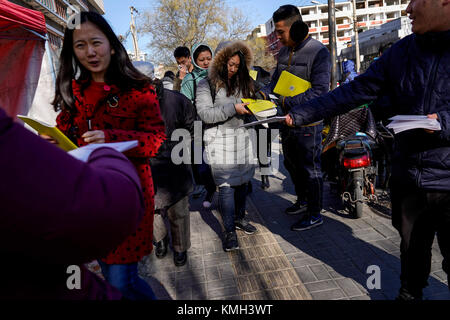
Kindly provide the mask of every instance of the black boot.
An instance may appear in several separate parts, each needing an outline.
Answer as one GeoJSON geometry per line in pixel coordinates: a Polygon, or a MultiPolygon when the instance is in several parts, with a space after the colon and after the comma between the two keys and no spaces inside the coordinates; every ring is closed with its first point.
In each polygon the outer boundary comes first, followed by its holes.
{"type": "Polygon", "coordinates": [[[267,175],[262,175],[261,178],[261,185],[262,189],[268,189],[270,187],[269,176],[267,175]]]}
{"type": "Polygon", "coordinates": [[[185,264],[187,260],[187,253],[186,251],[182,252],[178,252],[174,251],[174,255],[173,257],[175,266],[181,266],[185,265],[185,264]]]}
{"type": "Polygon", "coordinates": [[[160,259],[164,257],[167,253],[169,240],[168,237],[168,235],[167,235],[160,241],[155,243],[155,253],[156,257],[160,259]]]}

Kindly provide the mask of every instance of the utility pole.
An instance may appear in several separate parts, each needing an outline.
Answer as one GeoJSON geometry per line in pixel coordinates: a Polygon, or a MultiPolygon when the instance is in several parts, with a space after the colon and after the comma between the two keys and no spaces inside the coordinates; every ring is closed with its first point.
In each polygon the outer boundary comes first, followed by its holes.
{"type": "Polygon", "coordinates": [[[329,40],[331,59],[331,85],[330,89],[332,90],[336,88],[337,76],[337,68],[336,61],[337,57],[336,34],[336,30],[335,7],[335,0],[328,0],[328,10],[329,40]]]}
{"type": "Polygon", "coordinates": [[[134,12],[138,14],[139,12],[132,6],[130,7],[131,15],[130,29],[133,39],[133,43],[135,55],[135,59],[136,61],[140,61],[140,54],[138,44],[137,35],[137,31],[135,23],[134,14],[134,12]]]}
{"type": "Polygon", "coordinates": [[[356,72],[359,73],[360,71],[360,58],[359,43],[359,39],[357,23],[356,6],[356,0],[352,0],[353,14],[353,26],[354,30],[355,50],[355,54],[356,72]]]}

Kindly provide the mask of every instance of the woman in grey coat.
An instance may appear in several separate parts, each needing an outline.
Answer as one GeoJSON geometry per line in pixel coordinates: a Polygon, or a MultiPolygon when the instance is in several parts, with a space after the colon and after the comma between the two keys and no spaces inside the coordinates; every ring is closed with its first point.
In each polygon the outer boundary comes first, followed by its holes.
{"type": "Polygon", "coordinates": [[[249,74],[252,61],[252,52],[243,42],[237,41],[229,43],[217,53],[210,67],[208,78],[200,81],[198,85],[196,100],[197,111],[198,115],[205,124],[204,140],[207,160],[211,167],[213,177],[219,189],[219,208],[222,214],[225,231],[224,250],[229,251],[239,248],[235,228],[240,229],[250,235],[257,230],[245,219],[245,206],[248,182],[253,177],[257,160],[254,147],[255,137],[246,128],[239,128],[244,122],[245,115],[250,113],[240,98],[254,98],[254,91],[253,82],[249,74]]]}

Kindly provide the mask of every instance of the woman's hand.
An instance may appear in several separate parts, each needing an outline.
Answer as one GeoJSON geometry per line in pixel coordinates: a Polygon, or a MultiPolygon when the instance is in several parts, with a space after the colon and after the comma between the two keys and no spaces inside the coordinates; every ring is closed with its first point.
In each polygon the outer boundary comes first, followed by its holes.
{"type": "Polygon", "coordinates": [[[105,135],[103,131],[101,130],[95,130],[93,131],[88,131],[83,134],[82,137],[86,143],[105,143],[105,135]]]}
{"type": "Polygon", "coordinates": [[[251,112],[245,107],[250,104],[248,103],[243,103],[239,104],[236,104],[235,107],[237,113],[241,115],[247,114],[251,114],[251,112]]]}
{"type": "Polygon", "coordinates": [[[49,142],[53,144],[58,145],[58,141],[53,138],[50,136],[43,134],[39,134],[40,137],[49,142]]]}

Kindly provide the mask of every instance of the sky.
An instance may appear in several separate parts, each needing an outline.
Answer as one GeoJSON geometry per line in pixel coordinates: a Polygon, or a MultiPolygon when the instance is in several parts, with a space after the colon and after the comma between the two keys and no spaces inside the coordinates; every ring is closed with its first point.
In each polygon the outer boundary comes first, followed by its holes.
{"type": "MultiPolygon", "coordinates": [[[[129,6],[133,6],[139,11],[151,10],[155,8],[157,2],[153,0],[104,0],[105,12],[105,17],[112,26],[116,34],[124,35],[129,29],[129,28],[131,18],[129,6]]],[[[247,14],[251,25],[254,28],[261,24],[266,23],[271,17],[274,11],[278,9],[281,5],[290,4],[301,6],[301,5],[310,4],[310,0],[297,0],[289,2],[285,0],[284,1],[274,0],[225,0],[229,7],[238,7],[245,14],[247,14]]],[[[141,37],[138,42],[140,51],[148,52],[147,45],[149,41],[148,37],[141,37]]],[[[131,34],[127,39],[125,46],[129,52],[133,50],[131,34]]],[[[326,0],[322,0],[320,1],[326,3],[326,0]]]]}

